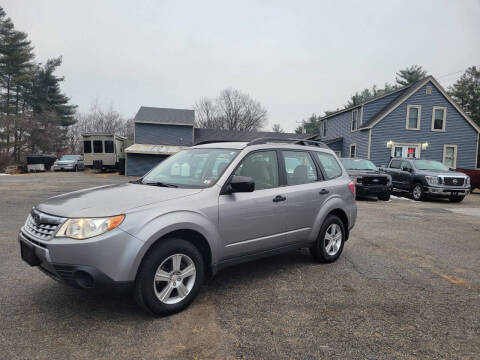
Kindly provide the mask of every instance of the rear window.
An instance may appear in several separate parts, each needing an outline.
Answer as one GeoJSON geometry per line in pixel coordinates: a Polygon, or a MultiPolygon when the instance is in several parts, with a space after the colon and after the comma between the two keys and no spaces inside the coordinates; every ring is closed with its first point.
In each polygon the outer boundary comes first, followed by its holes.
{"type": "Polygon", "coordinates": [[[92,149],[91,142],[90,140],[87,140],[83,142],[84,144],[84,153],[91,153],[92,149]]]}
{"type": "Polygon", "coordinates": [[[325,172],[328,179],[332,179],[338,177],[342,174],[342,170],[338,162],[334,156],[332,154],[320,152],[316,152],[316,155],[322,166],[325,172]]]}
{"type": "Polygon", "coordinates": [[[95,140],[94,142],[93,140],[93,147],[94,153],[103,153],[103,141],[99,140],[95,140]]]}
{"type": "Polygon", "coordinates": [[[392,168],[394,168],[399,169],[401,164],[401,160],[392,160],[389,167],[392,168]]]}
{"type": "Polygon", "coordinates": [[[105,143],[105,153],[113,153],[114,151],[114,142],[110,140],[106,140],[105,143]]]}

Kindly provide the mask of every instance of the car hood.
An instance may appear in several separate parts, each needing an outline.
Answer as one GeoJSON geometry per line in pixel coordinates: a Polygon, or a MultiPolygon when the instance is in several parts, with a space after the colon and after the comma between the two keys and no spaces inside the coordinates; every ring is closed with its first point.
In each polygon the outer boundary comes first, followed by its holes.
{"type": "Polygon", "coordinates": [[[201,189],[170,188],[128,183],[116,185],[109,185],[76,191],[53,197],[37,205],[37,209],[48,214],[66,217],[103,217],[116,215],[125,213],[136,208],[152,204],[193,195],[202,191],[201,189]]]}
{"type": "Polygon", "coordinates": [[[71,164],[75,163],[75,160],[56,160],[55,163],[58,164],[71,164]]]}
{"type": "Polygon", "coordinates": [[[461,177],[465,178],[466,174],[458,172],[453,171],[437,170],[418,170],[417,168],[416,173],[422,175],[440,176],[447,177],[461,177]]]}
{"type": "Polygon", "coordinates": [[[362,176],[369,175],[378,176],[376,175],[382,176],[386,176],[388,175],[377,170],[347,170],[347,173],[351,176],[362,176]]]}

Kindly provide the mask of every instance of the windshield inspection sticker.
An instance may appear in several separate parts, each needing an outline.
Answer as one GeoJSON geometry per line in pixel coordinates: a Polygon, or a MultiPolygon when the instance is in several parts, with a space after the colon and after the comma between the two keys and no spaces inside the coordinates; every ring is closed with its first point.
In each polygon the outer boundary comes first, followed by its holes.
{"type": "Polygon", "coordinates": [[[213,181],[214,180],[210,178],[206,178],[202,180],[202,183],[205,185],[210,185],[213,181]]]}

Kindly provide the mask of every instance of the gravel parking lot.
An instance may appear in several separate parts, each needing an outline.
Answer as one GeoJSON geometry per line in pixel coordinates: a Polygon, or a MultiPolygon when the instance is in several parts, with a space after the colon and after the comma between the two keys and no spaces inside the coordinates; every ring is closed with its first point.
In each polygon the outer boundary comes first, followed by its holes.
{"type": "Polygon", "coordinates": [[[387,202],[359,200],[358,222],[338,262],[328,265],[315,264],[306,251],[298,251],[226,269],[205,285],[198,298],[188,310],[170,317],[154,319],[141,312],[130,296],[93,293],[67,287],[57,283],[20,260],[17,233],[32,205],[53,195],[96,185],[125,182],[127,178],[111,174],[75,173],[0,176],[0,359],[103,359],[112,358],[145,359],[155,358],[164,359],[320,359],[479,359],[480,349],[480,193],[472,194],[459,204],[452,204],[447,201],[416,202],[400,197],[387,202]]]}

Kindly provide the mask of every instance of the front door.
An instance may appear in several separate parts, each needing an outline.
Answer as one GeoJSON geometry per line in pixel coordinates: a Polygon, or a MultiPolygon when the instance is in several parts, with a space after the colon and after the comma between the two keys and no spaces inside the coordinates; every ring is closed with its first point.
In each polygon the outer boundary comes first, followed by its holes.
{"type": "Polygon", "coordinates": [[[397,144],[395,145],[394,146],[394,152],[393,156],[395,157],[402,158],[418,158],[419,156],[419,146],[415,145],[405,145],[397,144]]]}
{"type": "Polygon", "coordinates": [[[264,250],[282,246],[284,237],[287,206],[284,188],[280,188],[277,153],[274,149],[269,151],[259,151],[248,154],[242,161],[235,171],[235,175],[251,177],[255,183],[255,191],[247,193],[237,193],[221,195],[219,199],[219,229],[224,249],[222,260],[258,252],[264,250]]]}

